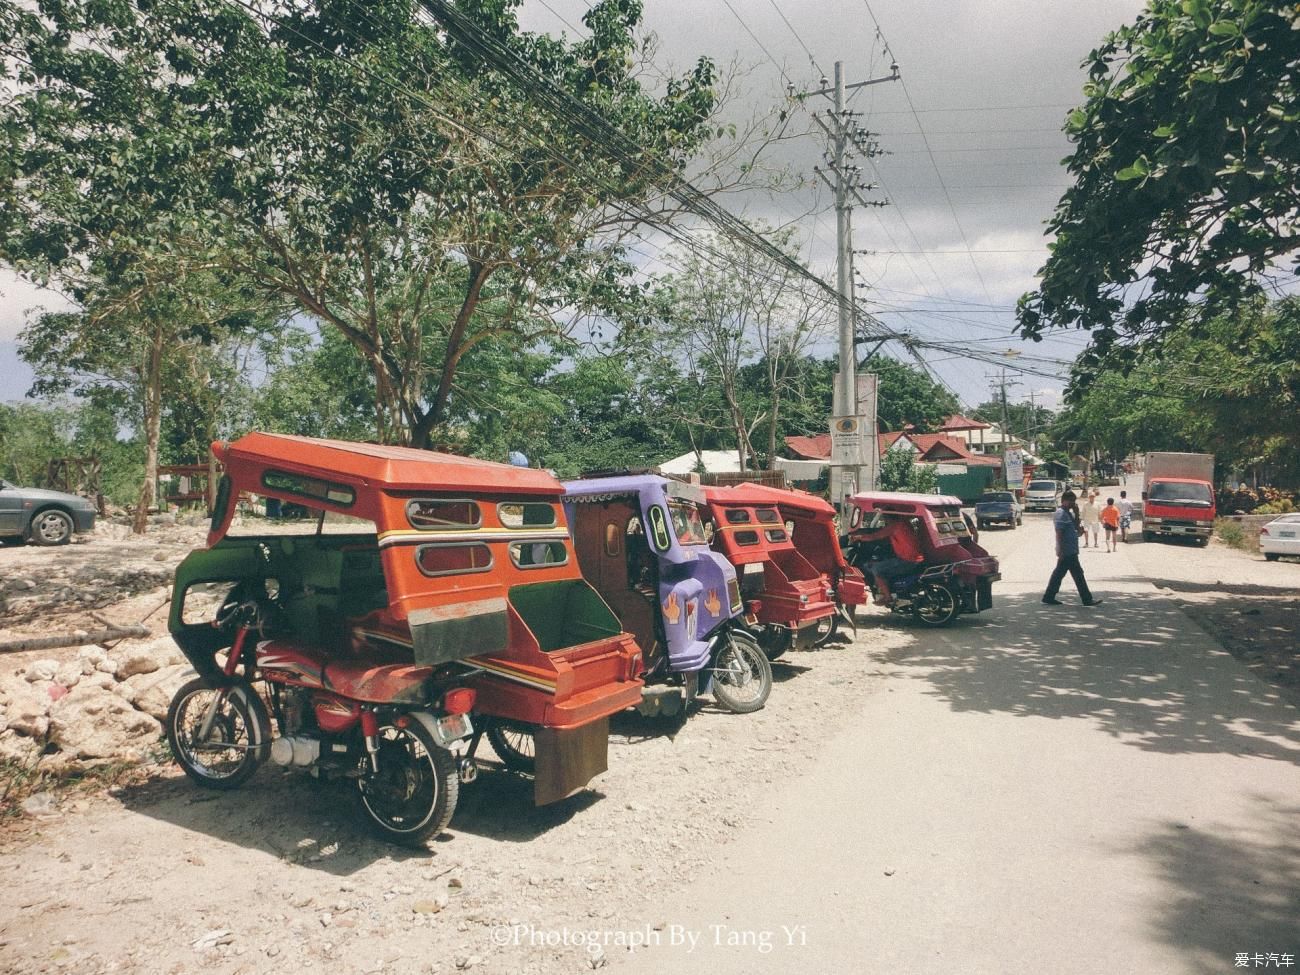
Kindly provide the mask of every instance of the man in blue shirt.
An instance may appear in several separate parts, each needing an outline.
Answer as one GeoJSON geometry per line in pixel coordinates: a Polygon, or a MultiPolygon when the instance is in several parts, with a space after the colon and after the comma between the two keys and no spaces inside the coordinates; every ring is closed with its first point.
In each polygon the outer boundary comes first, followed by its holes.
{"type": "Polygon", "coordinates": [[[1099,605],[1102,601],[1093,597],[1089,589],[1079,560],[1078,527],[1072,510],[1077,496],[1067,489],[1061,496],[1060,508],[1056,511],[1053,519],[1056,544],[1057,565],[1051,575],[1042,602],[1051,605],[1060,605],[1056,597],[1066,572],[1070,574],[1085,606],[1099,605]]]}

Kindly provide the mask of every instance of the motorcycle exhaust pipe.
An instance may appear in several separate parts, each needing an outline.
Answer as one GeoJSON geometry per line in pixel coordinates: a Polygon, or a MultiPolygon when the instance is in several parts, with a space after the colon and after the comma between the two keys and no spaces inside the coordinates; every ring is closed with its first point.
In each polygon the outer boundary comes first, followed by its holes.
{"type": "Polygon", "coordinates": [[[468,757],[461,757],[458,761],[458,775],[459,781],[463,784],[470,784],[476,781],[478,774],[478,767],[474,760],[468,757]]]}

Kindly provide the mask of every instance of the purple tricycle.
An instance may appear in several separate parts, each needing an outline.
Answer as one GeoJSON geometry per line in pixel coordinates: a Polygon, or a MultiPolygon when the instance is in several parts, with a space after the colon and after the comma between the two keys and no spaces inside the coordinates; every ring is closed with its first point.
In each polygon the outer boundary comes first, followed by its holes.
{"type": "Polygon", "coordinates": [[[720,705],[738,714],[759,710],[770,695],[773,674],[765,654],[739,621],[743,606],[734,567],[721,555],[711,550],[699,510],[704,498],[699,488],[651,474],[621,474],[586,478],[564,482],[566,514],[584,576],[612,608],[626,631],[633,634],[642,649],[644,687],[640,711],[645,714],[674,714],[700,693],[711,693],[720,705]]]}

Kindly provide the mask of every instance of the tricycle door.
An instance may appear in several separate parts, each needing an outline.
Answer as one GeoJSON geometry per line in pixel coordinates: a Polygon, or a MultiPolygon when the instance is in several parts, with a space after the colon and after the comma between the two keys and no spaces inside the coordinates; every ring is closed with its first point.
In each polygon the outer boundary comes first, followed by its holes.
{"type": "Polygon", "coordinates": [[[575,546],[584,576],[599,592],[618,618],[624,630],[634,636],[649,663],[657,643],[653,602],[658,582],[658,562],[649,548],[636,508],[630,503],[605,503],[598,505],[580,505],[574,521],[575,546]]]}

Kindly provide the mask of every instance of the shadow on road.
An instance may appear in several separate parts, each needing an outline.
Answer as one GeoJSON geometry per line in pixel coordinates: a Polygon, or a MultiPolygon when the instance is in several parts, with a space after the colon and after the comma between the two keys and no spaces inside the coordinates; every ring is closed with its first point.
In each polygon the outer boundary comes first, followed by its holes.
{"type": "Polygon", "coordinates": [[[1148,919],[1157,937],[1206,974],[1233,971],[1237,952],[1300,955],[1300,841],[1297,830],[1300,806],[1284,807],[1267,799],[1253,796],[1258,808],[1249,832],[1217,830],[1212,824],[1194,824],[1170,820],[1161,824],[1123,853],[1135,853],[1152,863],[1167,891],[1160,912],[1148,919]]]}
{"type": "Polygon", "coordinates": [[[915,632],[915,641],[883,657],[901,669],[901,676],[924,681],[955,710],[1067,719],[1087,718],[1121,741],[1152,752],[1252,754],[1300,765],[1300,715],[1278,690],[1260,682],[1222,650],[1206,648],[1212,642],[1164,598],[1109,592],[1100,608],[1084,608],[1067,592],[1062,606],[1043,607],[1036,593],[1005,595],[996,607],[959,629],[915,632]]]}

